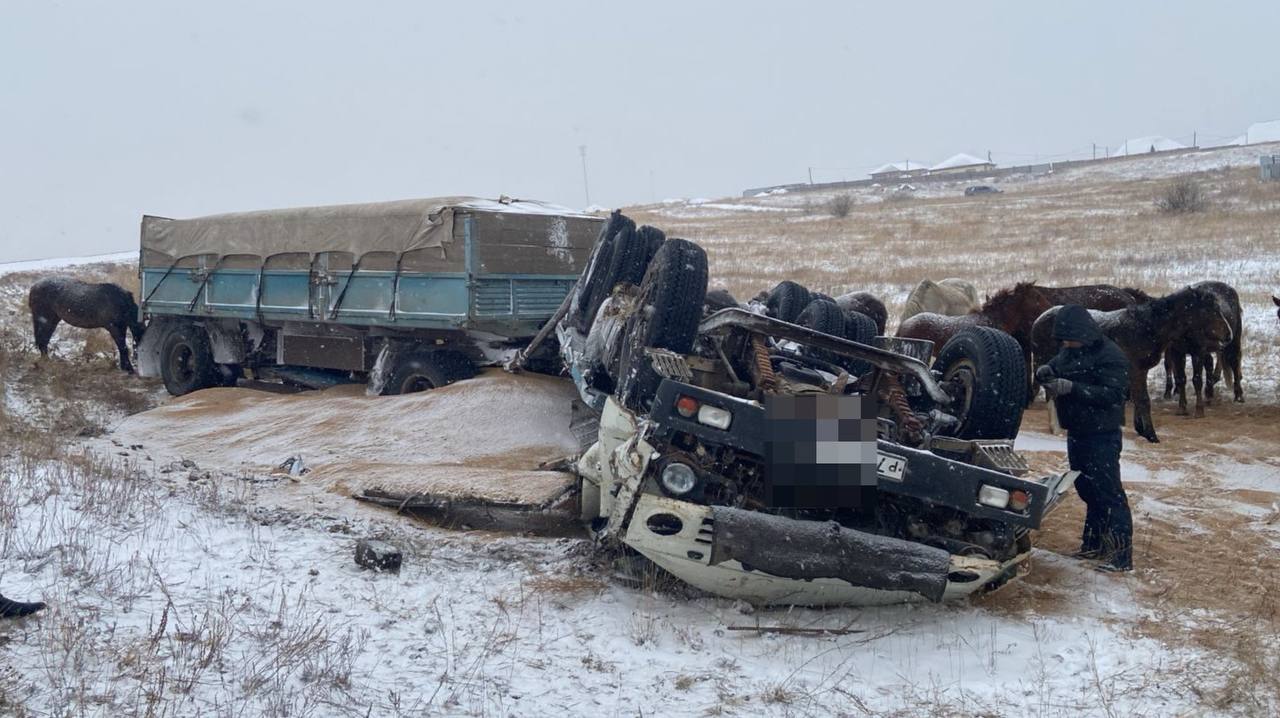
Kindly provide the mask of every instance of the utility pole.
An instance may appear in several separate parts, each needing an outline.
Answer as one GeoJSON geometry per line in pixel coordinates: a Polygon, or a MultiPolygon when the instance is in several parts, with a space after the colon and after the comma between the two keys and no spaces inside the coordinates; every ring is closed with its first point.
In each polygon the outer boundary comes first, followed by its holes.
{"type": "Polygon", "coordinates": [[[1095,160],[1097,159],[1096,146],[1096,142],[1095,142],[1093,143],[1092,144],[1092,159],[1095,160]]]}
{"type": "Polygon", "coordinates": [[[808,167],[808,171],[809,185],[813,185],[812,167],[808,167]]]}
{"type": "Polygon", "coordinates": [[[1193,130],[1193,140],[1192,147],[1194,148],[1198,148],[1197,135],[1197,131],[1193,130]]]}
{"type": "Polygon", "coordinates": [[[587,149],[586,145],[580,145],[579,150],[582,166],[584,186],[585,207],[590,207],[591,205],[589,194],[588,174],[587,169],[587,149]]]}

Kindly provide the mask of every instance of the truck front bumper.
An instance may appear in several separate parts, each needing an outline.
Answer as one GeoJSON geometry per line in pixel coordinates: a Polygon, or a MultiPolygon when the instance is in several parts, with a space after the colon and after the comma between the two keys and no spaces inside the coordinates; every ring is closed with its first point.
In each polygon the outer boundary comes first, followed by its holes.
{"type": "Polygon", "coordinates": [[[832,605],[875,605],[928,600],[938,602],[962,597],[984,588],[999,586],[1026,564],[1030,553],[1022,553],[1006,561],[955,555],[934,547],[845,528],[830,522],[807,521],[724,507],[709,507],[644,493],[639,497],[622,541],[686,583],[709,593],[759,604],[832,605]]]}

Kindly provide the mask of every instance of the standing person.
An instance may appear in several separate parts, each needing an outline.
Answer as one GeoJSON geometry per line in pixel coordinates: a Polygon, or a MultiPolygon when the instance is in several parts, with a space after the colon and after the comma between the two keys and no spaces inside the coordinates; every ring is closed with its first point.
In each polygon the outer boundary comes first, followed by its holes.
{"type": "Polygon", "coordinates": [[[15,618],[29,615],[45,608],[46,604],[39,602],[28,603],[13,601],[0,594],[0,618],[15,618]]]}
{"type": "Polygon", "coordinates": [[[1104,335],[1087,310],[1076,304],[1061,307],[1055,319],[1053,337],[1062,342],[1062,349],[1049,362],[1036,370],[1036,378],[1056,399],[1060,424],[1067,432],[1068,460],[1071,469],[1081,472],[1075,483],[1076,490],[1087,507],[1079,558],[1100,559],[1097,569],[1109,572],[1132,571],[1132,520],[1126,494],[1121,482],[1119,460],[1122,444],[1121,434],[1130,362],[1118,346],[1104,335]]]}

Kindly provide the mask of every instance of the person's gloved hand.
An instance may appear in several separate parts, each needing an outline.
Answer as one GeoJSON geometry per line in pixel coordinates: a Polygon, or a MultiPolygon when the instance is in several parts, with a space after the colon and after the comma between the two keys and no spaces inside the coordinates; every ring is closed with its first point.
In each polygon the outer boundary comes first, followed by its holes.
{"type": "Polygon", "coordinates": [[[1054,371],[1052,367],[1046,364],[1047,365],[1042,365],[1035,370],[1035,379],[1038,383],[1045,384],[1054,378],[1054,371]]]}
{"type": "Polygon", "coordinates": [[[1062,396],[1070,393],[1072,389],[1073,383],[1069,380],[1061,378],[1053,378],[1044,384],[1047,390],[1057,396],[1062,396]]]}

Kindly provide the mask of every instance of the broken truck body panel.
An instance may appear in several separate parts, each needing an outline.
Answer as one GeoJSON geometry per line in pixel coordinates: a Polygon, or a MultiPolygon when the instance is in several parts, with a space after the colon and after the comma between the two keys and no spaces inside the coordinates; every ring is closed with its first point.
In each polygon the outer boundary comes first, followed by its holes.
{"type": "Polygon", "coordinates": [[[940,601],[998,587],[1025,569],[1031,552],[1031,530],[1038,528],[1075,477],[1068,474],[1034,477],[1013,447],[1025,399],[1025,362],[1015,339],[992,328],[969,329],[943,347],[931,367],[932,342],[875,336],[873,320],[845,315],[837,304],[788,281],[748,305],[706,301],[706,254],[690,241],[666,239],[653,248],[642,229],[615,212],[574,292],[573,312],[555,325],[561,356],[584,404],[600,414],[596,440],[578,459],[582,517],[603,544],[634,550],[689,584],[715,594],[761,603],[828,604],[940,601]]]}
{"type": "MultiPolygon", "coordinates": [[[[145,376],[163,374],[163,351],[169,328],[196,326],[211,339],[217,364],[240,370],[260,366],[286,366],[360,374],[371,372],[381,357],[448,348],[474,365],[496,364],[529,340],[557,311],[585,265],[602,219],[537,201],[447,197],[404,201],[238,213],[180,220],[148,216],[141,221],[140,312],[160,330],[144,334],[140,365],[145,376]]],[[[187,350],[204,351],[199,341],[187,350]]]]}

